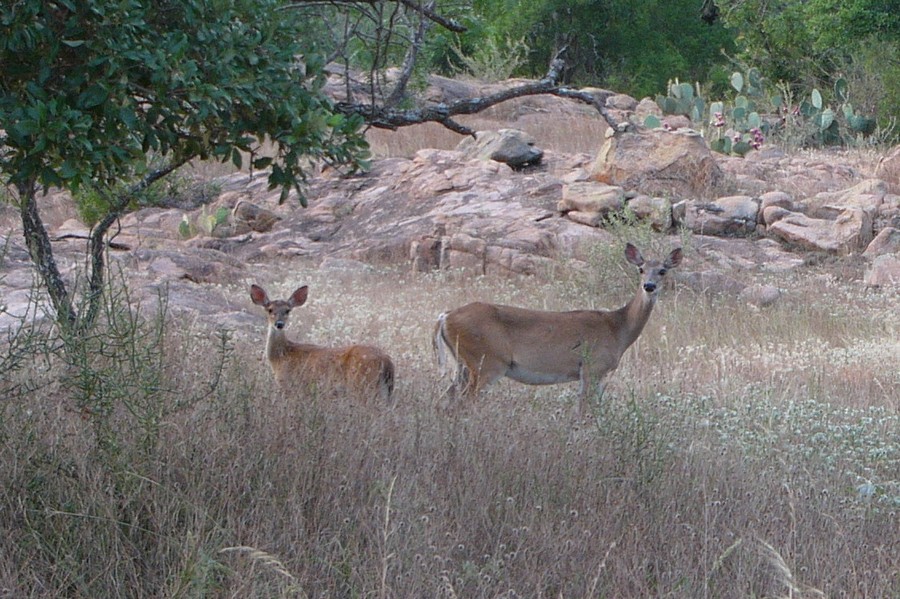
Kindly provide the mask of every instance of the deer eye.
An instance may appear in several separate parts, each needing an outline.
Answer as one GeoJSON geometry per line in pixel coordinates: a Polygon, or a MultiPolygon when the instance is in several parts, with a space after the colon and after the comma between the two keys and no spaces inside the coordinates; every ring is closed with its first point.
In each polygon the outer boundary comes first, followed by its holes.
{"type": "Polygon", "coordinates": [[[667,271],[664,267],[662,270],[661,268],[659,272],[660,276],[664,276],[666,273],[667,271]]]}
{"type": "Polygon", "coordinates": [[[644,269],[641,267],[639,267],[639,272],[640,274],[644,274],[644,269]]]}

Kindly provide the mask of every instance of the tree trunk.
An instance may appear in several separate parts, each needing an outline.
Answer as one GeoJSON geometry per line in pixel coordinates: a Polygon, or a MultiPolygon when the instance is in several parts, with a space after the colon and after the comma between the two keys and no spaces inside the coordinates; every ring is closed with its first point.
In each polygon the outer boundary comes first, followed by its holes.
{"type": "Polygon", "coordinates": [[[37,188],[34,180],[17,185],[20,198],[20,206],[24,237],[32,260],[47,290],[56,315],[57,324],[66,332],[74,330],[78,319],[69,293],[64,282],[54,257],[50,240],[37,208],[36,200],[37,188]]]}

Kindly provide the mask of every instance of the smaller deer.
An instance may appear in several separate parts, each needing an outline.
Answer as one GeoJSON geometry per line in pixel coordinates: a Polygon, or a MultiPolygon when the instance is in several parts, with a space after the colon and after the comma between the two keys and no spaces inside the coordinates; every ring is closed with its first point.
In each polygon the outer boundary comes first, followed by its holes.
{"type": "Polygon", "coordinates": [[[292,342],[286,338],[285,330],[291,310],[304,304],[308,297],[308,286],[298,287],[287,300],[270,300],[262,287],[254,284],[250,289],[250,296],[253,303],[262,307],[267,311],[268,326],[266,355],[278,384],[285,392],[314,387],[318,389],[343,389],[364,402],[376,395],[385,402],[390,400],[394,384],[394,365],[389,355],[379,348],[367,345],[353,345],[335,348],[292,342]]]}

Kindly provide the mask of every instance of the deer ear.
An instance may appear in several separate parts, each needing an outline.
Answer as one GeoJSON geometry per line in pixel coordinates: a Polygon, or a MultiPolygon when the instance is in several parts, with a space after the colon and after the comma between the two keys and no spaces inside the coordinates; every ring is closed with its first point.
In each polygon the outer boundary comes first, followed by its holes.
{"type": "Polygon", "coordinates": [[[306,301],[308,297],[308,286],[302,286],[294,291],[289,300],[293,307],[302,306],[306,301]]]}
{"type": "Polygon", "coordinates": [[[631,263],[639,267],[644,264],[644,260],[639,250],[635,246],[630,243],[627,243],[625,249],[625,255],[627,260],[631,263]]]}
{"type": "Polygon", "coordinates": [[[257,285],[253,284],[250,289],[250,296],[253,303],[257,305],[266,306],[269,302],[267,295],[263,288],[257,285]]]}
{"type": "Polygon", "coordinates": [[[683,252],[681,248],[677,248],[672,251],[666,260],[665,263],[666,268],[673,268],[679,265],[682,260],[683,256],[683,252]]]}

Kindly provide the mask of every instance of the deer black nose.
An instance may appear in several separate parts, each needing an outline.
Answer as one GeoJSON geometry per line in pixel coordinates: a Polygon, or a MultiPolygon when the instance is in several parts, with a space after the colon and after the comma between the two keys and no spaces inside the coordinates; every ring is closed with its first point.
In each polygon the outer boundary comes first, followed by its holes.
{"type": "Polygon", "coordinates": [[[280,320],[274,323],[276,328],[279,329],[283,329],[285,325],[285,322],[280,320]]]}
{"type": "Polygon", "coordinates": [[[649,282],[643,285],[644,290],[648,293],[653,293],[656,289],[657,285],[655,283],[649,282]]]}

